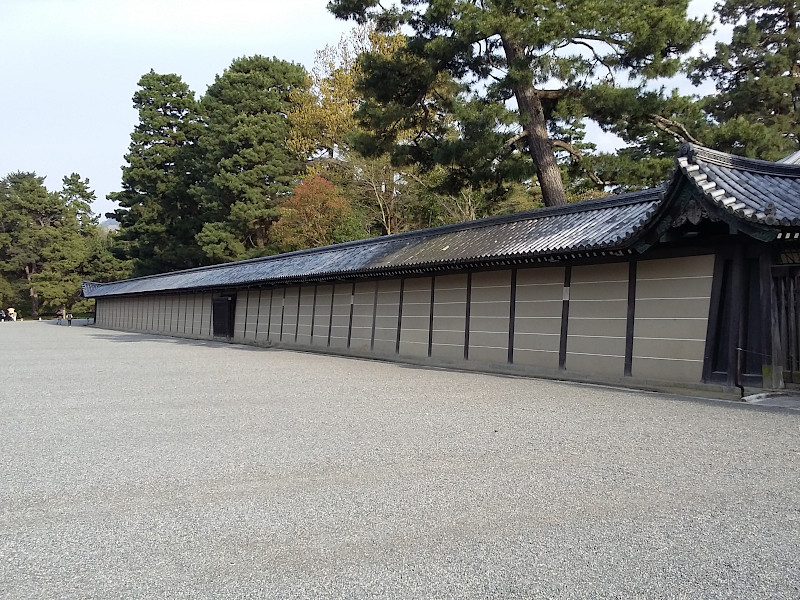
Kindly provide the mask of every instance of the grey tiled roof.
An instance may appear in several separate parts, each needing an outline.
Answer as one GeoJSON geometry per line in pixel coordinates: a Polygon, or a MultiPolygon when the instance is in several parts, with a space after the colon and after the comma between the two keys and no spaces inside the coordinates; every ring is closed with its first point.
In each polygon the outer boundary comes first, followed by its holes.
{"type": "Polygon", "coordinates": [[[787,162],[772,162],[740,157],[697,146],[685,144],[677,161],[679,168],[697,187],[707,200],[742,219],[767,225],[800,226],[800,166],[787,162]]]}
{"type": "Polygon", "coordinates": [[[104,284],[83,282],[83,295],[93,297],[191,289],[202,289],[286,281],[317,281],[360,274],[394,273],[457,265],[477,264],[508,259],[532,259],[569,254],[618,250],[646,225],[662,199],[664,187],[554,208],[519,213],[447,226],[274,256],[104,284]]]}

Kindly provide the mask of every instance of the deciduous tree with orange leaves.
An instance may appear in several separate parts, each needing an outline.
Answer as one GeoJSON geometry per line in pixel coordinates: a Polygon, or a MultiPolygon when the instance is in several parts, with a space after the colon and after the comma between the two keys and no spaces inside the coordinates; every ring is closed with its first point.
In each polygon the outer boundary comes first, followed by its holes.
{"type": "Polygon", "coordinates": [[[367,237],[368,235],[356,210],[348,199],[338,193],[334,185],[319,175],[314,175],[307,178],[294,189],[294,193],[280,205],[280,219],[272,226],[270,234],[275,245],[283,252],[324,246],[367,237]]]}

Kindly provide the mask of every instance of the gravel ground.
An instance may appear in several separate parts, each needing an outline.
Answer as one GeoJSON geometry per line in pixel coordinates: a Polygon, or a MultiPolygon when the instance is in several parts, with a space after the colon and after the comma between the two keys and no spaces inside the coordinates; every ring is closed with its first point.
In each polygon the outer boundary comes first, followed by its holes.
{"type": "Polygon", "coordinates": [[[115,332],[82,326],[60,327],[44,322],[0,323],[0,598],[800,598],[800,413],[789,410],[537,380],[418,368],[377,362],[115,332]]]}

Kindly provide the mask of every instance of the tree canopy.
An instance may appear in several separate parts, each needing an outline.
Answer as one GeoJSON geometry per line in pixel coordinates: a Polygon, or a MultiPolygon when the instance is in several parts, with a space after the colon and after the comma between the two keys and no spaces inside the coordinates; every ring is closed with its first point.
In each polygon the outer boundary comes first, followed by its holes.
{"type": "MultiPolygon", "coordinates": [[[[425,3],[407,0],[387,8],[375,0],[332,0],[327,6],[336,16],[361,23],[372,22],[383,32],[405,27],[412,32],[403,48],[390,57],[366,56],[362,64],[366,74],[363,85],[368,95],[384,105],[375,119],[396,122],[427,111],[426,100],[443,72],[462,86],[461,94],[475,111],[492,110],[495,130],[509,121],[496,107],[516,110],[518,139],[533,161],[545,206],[562,204],[567,201],[559,167],[554,156],[554,145],[572,153],[574,147],[553,135],[558,116],[593,116],[573,102],[567,114],[560,105],[595,85],[618,86],[620,77],[640,81],[674,74],[680,66],[680,57],[708,31],[707,21],[686,18],[687,0],[672,2],[619,0],[610,11],[607,3],[581,0],[562,2],[531,2],[527,0],[500,0],[477,3],[466,0],[435,0],[425,3]]],[[[483,158],[489,162],[494,158],[488,151],[483,158]]]]}
{"type": "Polygon", "coordinates": [[[89,187],[89,181],[76,174],[64,177],[61,192],[49,192],[44,185],[44,179],[31,172],[15,172],[0,180],[0,303],[17,307],[20,313],[36,319],[42,312],[54,312],[61,306],[72,308],[79,305],[80,286],[82,278],[103,280],[107,272],[111,275],[127,275],[125,265],[115,260],[101,241],[103,236],[91,211],[90,204],[95,194],[89,187]]]}
{"type": "Polygon", "coordinates": [[[721,150],[771,160],[777,159],[797,149],[800,142],[800,30],[798,24],[800,5],[796,0],[765,2],[758,0],[727,0],[716,5],[721,23],[733,25],[731,42],[719,41],[714,56],[705,55],[691,63],[690,74],[695,84],[709,78],[716,84],[717,93],[703,99],[702,104],[712,123],[705,134],[704,143],[721,150]]]}
{"type": "Polygon", "coordinates": [[[194,94],[178,75],[156,73],[152,70],[139,80],[133,103],[139,115],[139,121],[131,135],[131,142],[122,175],[122,191],[108,195],[120,205],[111,215],[120,223],[119,252],[135,261],[137,274],[141,275],[197,266],[201,263],[202,255],[193,239],[201,225],[197,203],[188,192],[197,145],[203,128],[194,94]]]}
{"type": "Polygon", "coordinates": [[[302,161],[287,145],[290,126],[288,117],[299,94],[308,89],[309,81],[303,66],[277,59],[254,56],[237,59],[209,88],[201,103],[206,122],[206,130],[200,143],[202,157],[199,169],[199,181],[192,190],[198,200],[204,222],[196,238],[206,256],[214,261],[241,259],[268,252],[270,226],[279,216],[278,203],[289,195],[303,167],[302,161]]]}

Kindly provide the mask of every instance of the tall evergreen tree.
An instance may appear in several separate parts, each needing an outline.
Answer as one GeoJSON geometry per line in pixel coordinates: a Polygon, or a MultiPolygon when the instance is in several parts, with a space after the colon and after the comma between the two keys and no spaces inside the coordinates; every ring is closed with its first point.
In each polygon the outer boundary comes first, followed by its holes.
{"type": "Polygon", "coordinates": [[[292,111],[299,92],[308,89],[309,81],[303,66],[281,60],[254,56],[237,59],[208,89],[201,102],[208,128],[200,142],[203,155],[198,184],[194,186],[193,193],[200,205],[204,223],[196,238],[208,259],[215,262],[240,259],[261,254],[268,251],[270,225],[279,217],[278,203],[289,194],[304,165],[299,156],[287,147],[290,126],[288,116],[292,111]]]}
{"type": "Polygon", "coordinates": [[[692,78],[696,84],[710,78],[716,84],[717,94],[704,99],[705,110],[718,126],[710,131],[708,144],[722,150],[769,160],[777,159],[800,148],[800,27],[800,3],[795,0],[726,0],[716,5],[721,22],[734,25],[730,42],[718,42],[714,57],[703,56],[692,64],[692,78]]]}
{"type": "Polygon", "coordinates": [[[135,259],[136,273],[140,275],[199,266],[204,258],[194,238],[200,230],[200,216],[196,200],[188,191],[193,181],[191,177],[196,172],[197,142],[204,130],[194,94],[177,74],[157,74],[151,70],[138,81],[139,88],[133,97],[134,107],[138,110],[139,121],[131,135],[131,142],[122,175],[122,191],[110,194],[108,198],[119,203],[120,208],[109,214],[120,223],[118,248],[123,257],[135,259]]]}
{"type": "MultiPolygon", "coordinates": [[[[491,0],[479,3],[468,0],[434,0],[424,3],[413,0],[401,0],[400,5],[385,9],[377,0],[333,0],[327,5],[336,16],[361,22],[372,21],[385,30],[404,26],[413,32],[404,48],[388,60],[373,55],[364,61],[366,90],[385,107],[375,112],[385,122],[425,113],[427,93],[437,82],[440,73],[445,72],[464,85],[468,96],[477,102],[471,108],[494,111],[498,105],[509,110],[515,103],[520,142],[529,154],[536,169],[544,203],[549,206],[563,204],[567,200],[553,146],[576,155],[576,148],[563,140],[552,140],[553,117],[562,102],[579,96],[586,87],[595,84],[614,85],[621,74],[639,81],[674,74],[680,65],[678,58],[706,33],[708,23],[686,18],[687,0],[673,2],[624,0],[613,3],[574,1],[491,0]],[[553,89],[544,88],[555,80],[559,84],[553,89]]],[[[487,151],[482,160],[488,163],[498,158],[487,151]]],[[[494,119],[500,125],[508,118],[497,113],[494,119]]]]}

